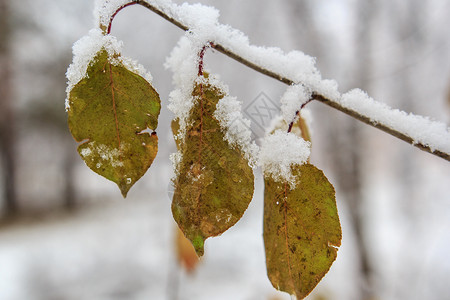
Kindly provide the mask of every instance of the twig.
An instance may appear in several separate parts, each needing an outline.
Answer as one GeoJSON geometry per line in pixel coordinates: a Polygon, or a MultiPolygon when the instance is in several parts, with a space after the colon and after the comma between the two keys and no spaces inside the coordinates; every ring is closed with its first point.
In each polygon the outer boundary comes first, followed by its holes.
{"type": "Polygon", "coordinates": [[[310,99],[301,105],[300,109],[295,112],[294,120],[291,121],[291,124],[290,122],[288,128],[288,132],[289,134],[292,130],[292,128],[294,124],[295,119],[299,116],[300,112],[307,104],[313,100],[314,100],[314,98],[310,98],[310,99]]]}
{"type": "Polygon", "coordinates": [[[139,4],[136,2],[132,2],[125,4],[119,7],[110,18],[108,26],[106,32],[108,34],[112,33],[111,32],[112,23],[115,17],[120,11],[126,7],[136,4],[139,4]]]}
{"type": "MultiPolygon", "coordinates": [[[[313,99],[323,103],[348,115],[371,126],[379,129],[422,150],[444,159],[450,162],[450,153],[447,153],[438,149],[432,150],[429,146],[417,143],[409,136],[385,125],[381,123],[375,123],[371,122],[370,118],[354,110],[344,107],[339,103],[328,98],[318,93],[313,93],[313,99]]],[[[226,48],[216,41],[212,41],[211,47],[240,63],[260,73],[273,78],[288,85],[293,85],[295,81],[263,67],[246,59],[238,54],[226,48]]],[[[129,3],[138,4],[152,11],[171,23],[183,30],[187,31],[191,29],[181,21],[174,18],[162,10],[143,0],[136,0],[129,3]]],[[[130,4],[126,4],[125,6],[132,5],[130,4]]]]}

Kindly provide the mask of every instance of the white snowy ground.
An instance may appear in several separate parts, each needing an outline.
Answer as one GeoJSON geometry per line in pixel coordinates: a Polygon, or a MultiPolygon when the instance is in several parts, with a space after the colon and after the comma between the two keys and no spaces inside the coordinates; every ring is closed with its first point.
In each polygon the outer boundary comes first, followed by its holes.
{"type": "MultiPolygon", "coordinates": [[[[153,172],[142,179],[148,182],[158,173],[160,177],[143,198],[142,193],[132,193],[131,199],[122,200],[117,189],[117,200],[100,201],[71,215],[58,214],[45,220],[21,223],[0,228],[0,300],[103,299],[133,299],[228,300],[291,299],[288,295],[274,291],[266,276],[262,235],[262,182],[258,173],[255,190],[255,197],[240,222],[220,237],[207,240],[205,257],[194,274],[189,276],[179,269],[174,256],[173,241],[176,226],[172,218],[167,190],[168,178],[160,167],[156,166],[153,172]]],[[[369,220],[368,236],[377,275],[375,282],[378,294],[384,299],[443,299],[450,294],[447,282],[450,266],[448,251],[450,232],[448,186],[442,183],[450,176],[450,169],[441,167],[443,162],[436,160],[423,160],[427,165],[420,177],[427,178],[415,196],[419,201],[406,200],[407,208],[396,202],[397,192],[395,174],[389,174],[386,168],[373,173],[371,188],[366,191],[370,199],[365,212],[369,220]],[[414,212],[418,213],[413,222],[409,219],[414,212]]],[[[328,299],[359,300],[355,244],[352,230],[348,224],[347,210],[338,191],[337,200],[343,231],[343,241],[335,263],[309,299],[315,299],[314,295],[320,294],[328,299]]],[[[96,175],[91,171],[88,180],[95,182],[96,175]]]]}
{"type": "MultiPolygon", "coordinates": [[[[262,235],[262,187],[260,178],[257,182],[255,198],[241,221],[220,237],[207,240],[205,257],[193,275],[189,276],[179,269],[174,256],[173,241],[175,226],[170,210],[170,205],[165,186],[155,191],[148,199],[124,200],[102,202],[89,209],[84,209],[68,216],[59,215],[42,222],[30,222],[0,229],[0,300],[48,299],[172,299],[178,292],[178,299],[237,299],[290,299],[289,295],[275,291],[266,276],[262,235]],[[179,281],[177,288],[176,277],[179,281]]],[[[352,270],[352,247],[351,234],[346,234],[345,210],[340,209],[344,228],[344,240],[337,260],[319,287],[317,292],[335,299],[357,299],[352,292],[355,280],[352,270]]]]}

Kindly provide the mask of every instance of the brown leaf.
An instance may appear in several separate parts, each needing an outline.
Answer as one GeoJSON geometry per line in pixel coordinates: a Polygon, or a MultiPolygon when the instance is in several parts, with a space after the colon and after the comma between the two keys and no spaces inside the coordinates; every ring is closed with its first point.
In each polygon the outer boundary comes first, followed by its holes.
{"type": "MultiPolygon", "coordinates": [[[[207,83],[197,84],[193,92],[195,103],[190,113],[185,139],[177,143],[183,158],[178,166],[178,174],[174,182],[175,190],[172,205],[172,212],[175,220],[185,235],[193,244],[198,255],[202,256],[204,252],[204,241],[209,237],[219,235],[235,224],[242,216],[252,199],[254,184],[253,171],[240,149],[236,146],[230,146],[224,138],[225,133],[213,115],[219,100],[224,97],[224,93],[218,88],[207,83]]],[[[173,123],[174,130],[178,131],[177,124],[173,123]]]]}
{"type": "Polygon", "coordinates": [[[270,178],[265,178],[264,223],[264,238],[266,257],[267,272],[272,285],[276,288],[294,295],[300,300],[308,295],[328,271],[337,255],[337,249],[341,242],[341,229],[335,201],[335,190],[324,175],[322,171],[309,164],[292,167],[293,174],[296,178],[296,186],[291,191],[289,184],[277,182],[270,178]]]}
{"type": "Polygon", "coordinates": [[[177,227],[176,230],[177,231],[176,238],[176,246],[178,262],[185,268],[188,273],[190,273],[194,271],[199,262],[199,259],[196,253],[194,248],[191,243],[184,235],[182,231],[177,227]]]}

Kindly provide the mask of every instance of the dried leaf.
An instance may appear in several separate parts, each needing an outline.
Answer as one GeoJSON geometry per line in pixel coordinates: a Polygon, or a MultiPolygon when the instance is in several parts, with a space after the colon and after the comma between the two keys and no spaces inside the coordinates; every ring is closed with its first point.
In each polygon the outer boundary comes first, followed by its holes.
{"type": "MultiPolygon", "coordinates": [[[[204,241],[209,237],[219,235],[235,224],[242,217],[252,198],[254,186],[254,180],[253,171],[237,146],[231,146],[224,139],[224,131],[213,116],[218,101],[224,97],[224,92],[208,83],[196,84],[193,94],[195,103],[190,113],[185,139],[178,144],[182,155],[182,159],[178,166],[178,175],[174,181],[175,190],[172,205],[172,211],[174,218],[185,235],[192,243],[198,255],[202,256],[204,252],[204,241]]],[[[177,131],[176,123],[172,126],[177,131]]]]}
{"type": "Polygon", "coordinates": [[[81,143],[78,148],[79,153],[87,165],[95,172],[116,183],[119,187],[124,197],[136,181],[144,175],[156,156],[158,139],[155,132],[142,132],[149,129],[152,131],[156,129],[160,110],[160,101],[159,96],[152,86],[142,77],[126,68],[116,56],[113,63],[107,53],[103,48],[93,60],[87,70],[87,76],[74,86],[69,95],[70,108],[68,112],[68,121],[70,130],[75,140],[81,143]]]}
{"type": "Polygon", "coordinates": [[[297,122],[294,123],[293,128],[293,129],[297,127],[300,132],[300,136],[305,140],[311,142],[311,136],[309,128],[305,119],[302,115],[301,112],[298,117],[298,118],[297,122]]]}
{"type": "Polygon", "coordinates": [[[264,231],[264,238],[266,257],[267,272],[272,285],[278,289],[296,295],[298,299],[302,299],[309,294],[328,271],[336,257],[341,241],[341,229],[336,206],[334,189],[321,170],[310,164],[292,167],[293,174],[296,178],[296,186],[291,191],[289,184],[277,182],[270,178],[265,178],[264,231]]]}
{"type": "MultiPolygon", "coordinates": [[[[307,141],[312,142],[311,140],[311,136],[309,127],[305,119],[302,115],[300,112],[290,131],[294,134],[302,138],[307,141]]],[[[285,120],[281,118],[275,125],[271,131],[273,134],[276,130],[280,129],[284,131],[288,131],[289,125],[285,120]]]]}
{"type": "Polygon", "coordinates": [[[171,127],[177,149],[179,149],[181,147],[181,143],[179,139],[178,138],[179,129],[180,129],[179,119],[173,119],[171,123],[171,127]]]}
{"type": "Polygon", "coordinates": [[[181,230],[177,226],[176,243],[177,257],[179,262],[186,270],[189,273],[193,272],[199,262],[199,259],[190,241],[186,238],[181,230]]]}

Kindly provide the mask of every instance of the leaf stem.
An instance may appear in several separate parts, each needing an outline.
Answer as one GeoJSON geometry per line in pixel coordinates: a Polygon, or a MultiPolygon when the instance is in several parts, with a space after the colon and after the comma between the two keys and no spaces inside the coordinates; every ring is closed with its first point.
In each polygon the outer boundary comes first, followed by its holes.
{"type": "Polygon", "coordinates": [[[203,46],[202,50],[199,53],[199,57],[198,72],[198,76],[203,76],[204,58],[205,53],[208,48],[211,47],[212,47],[212,43],[208,43],[207,45],[203,46]]]}
{"type": "Polygon", "coordinates": [[[301,110],[309,103],[314,99],[312,98],[310,98],[310,99],[301,105],[300,109],[296,111],[294,119],[293,119],[289,125],[288,130],[287,132],[290,133],[292,129],[293,125],[301,110]]]}
{"type": "Polygon", "coordinates": [[[126,7],[136,4],[138,4],[138,1],[132,1],[134,2],[130,2],[119,7],[113,14],[110,18],[110,20],[107,29],[106,34],[110,34],[111,32],[112,23],[115,17],[120,11],[126,7]]]}
{"type": "MultiPolygon", "coordinates": [[[[371,126],[379,129],[418,148],[424,151],[444,159],[450,162],[450,153],[448,153],[439,149],[432,149],[428,146],[421,143],[415,142],[413,138],[395,129],[391,128],[384,124],[380,123],[373,123],[367,115],[362,114],[357,111],[343,106],[338,102],[316,92],[313,92],[312,100],[319,101],[356,119],[371,126]]],[[[266,68],[257,63],[251,61],[238,53],[233,51],[214,41],[212,41],[211,47],[244,65],[260,73],[275,79],[288,85],[297,83],[293,80],[266,68]]],[[[111,19],[122,9],[133,4],[138,4],[152,11],[176,26],[185,31],[190,30],[190,28],[181,21],[172,16],[167,12],[143,0],[135,0],[119,8],[114,14],[111,19]]],[[[169,7],[165,10],[169,11],[169,7]]]]}

